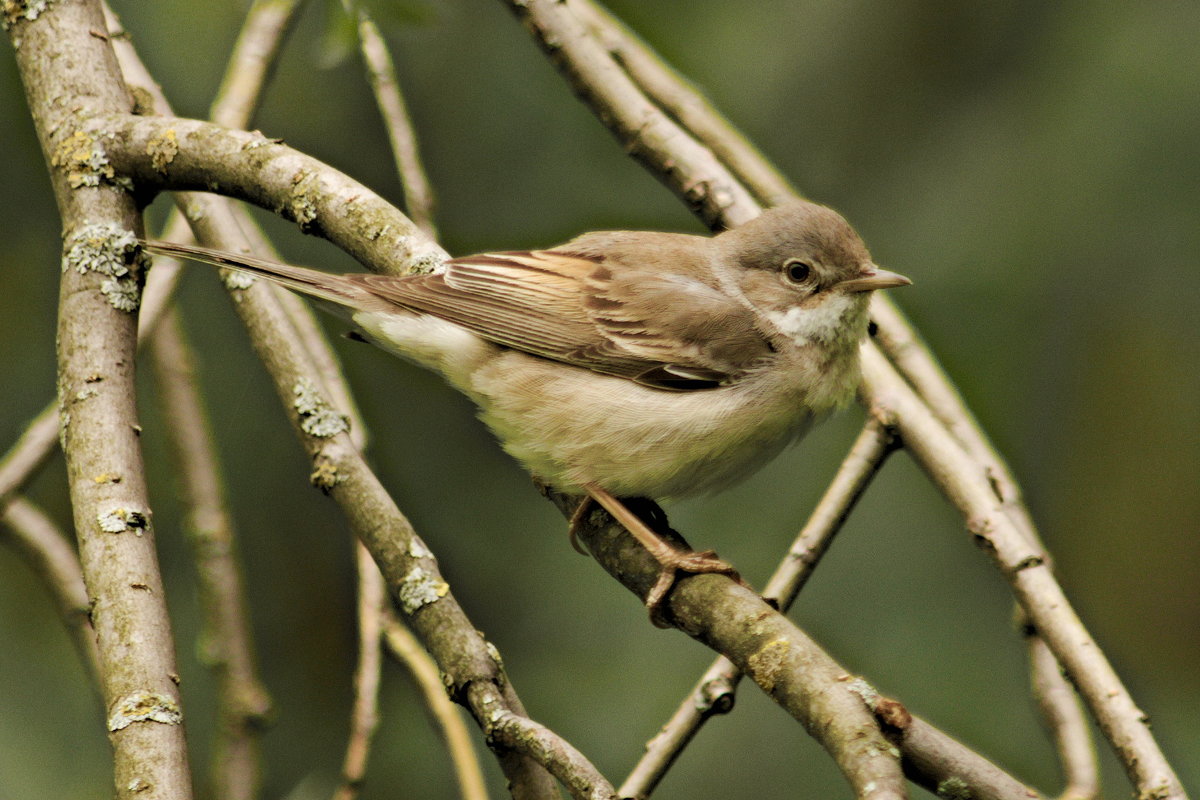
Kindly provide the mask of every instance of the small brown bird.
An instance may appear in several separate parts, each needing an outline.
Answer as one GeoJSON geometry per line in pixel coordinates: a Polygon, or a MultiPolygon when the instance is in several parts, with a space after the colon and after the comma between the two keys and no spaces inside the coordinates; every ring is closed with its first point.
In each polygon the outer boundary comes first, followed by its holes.
{"type": "Polygon", "coordinates": [[[562,492],[586,494],[614,514],[662,564],[660,579],[646,600],[655,619],[677,571],[733,573],[714,553],[682,550],[662,540],[617,498],[645,497],[660,500],[717,491],[750,475],[803,435],[816,417],[850,401],[860,380],[859,346],[867,331],[870,291],[909,284],[907,277],[876,267],[860,237],[840,215],[824,206],[798,201],[771,209],[740,227],[709,237],[668,233],[617,231],[587,233],[552,249],[483,254],[451,259],[441,273],[400,277],[369,274],[335,275],[234,254],[161,242],[145,243],[150,251],[248,271],[342,308],[367,338],[387,350],[436,371],[477,403],[481,417],[509,452],[541,480],[562,492]]]}

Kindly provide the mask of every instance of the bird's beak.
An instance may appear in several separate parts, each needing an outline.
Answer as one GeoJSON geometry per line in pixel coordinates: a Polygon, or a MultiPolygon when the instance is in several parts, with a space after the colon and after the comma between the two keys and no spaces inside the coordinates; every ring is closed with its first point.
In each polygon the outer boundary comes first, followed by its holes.
{"type": "Polygon", "coordinates": [[[858,277],[842,281],[836,287],[846,292],[859,292],[891,288],[909,285],[913,282],[904,275],[881,268],[871,263],[858,277]]]}

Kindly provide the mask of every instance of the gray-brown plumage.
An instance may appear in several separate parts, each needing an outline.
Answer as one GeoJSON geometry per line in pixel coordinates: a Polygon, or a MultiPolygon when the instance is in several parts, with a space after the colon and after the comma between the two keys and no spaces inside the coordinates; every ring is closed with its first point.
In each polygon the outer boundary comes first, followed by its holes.
{"type": "MultiPolygon", "coordinates": [[[[756,470],[805,432],[815,417],[851,399],[859,380],[859,345],[866,332],[870,291],[907,284],[908,279],[876,267],[860,238],[837,213],[809,202],[796,202],[772,209],[745,225],[713,237],[630,231],[589,233],[547,250],[481,254],[453,259],[437,274],[401,277],[366,274],[337,275],[226,253],[159,242],[145,244],[149,250],[252,272],[343,308],[366,337],[388,350],[437,371],[477,403],[482,417],[508,450],[541,479],[560,490],[602,496],[678,497],[720,489],[756,470]]],[[[665,570],[685,563],[660,551],[665,570]]]]}

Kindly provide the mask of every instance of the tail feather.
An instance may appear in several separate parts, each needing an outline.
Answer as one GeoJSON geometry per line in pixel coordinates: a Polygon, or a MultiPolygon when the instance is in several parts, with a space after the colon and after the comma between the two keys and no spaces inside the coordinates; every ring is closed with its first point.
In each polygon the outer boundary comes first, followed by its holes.
{"type": "Polygon", "coordinates": [[[148,252],[244,271],[278,283],[288,288],[310,296],[354,309],[374,304],[364,290],[342,276],[251,256],[195,246],[162,241],[144,241],[140,244],[148,252]]]}

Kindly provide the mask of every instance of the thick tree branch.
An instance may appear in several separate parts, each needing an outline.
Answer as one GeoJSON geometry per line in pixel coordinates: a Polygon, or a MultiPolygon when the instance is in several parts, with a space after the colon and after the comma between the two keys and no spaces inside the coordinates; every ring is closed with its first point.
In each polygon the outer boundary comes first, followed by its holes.
{"type": "Polygon", "coordinates": [[[210,191],[254,203],[298,224],[302,231],[327,238],[373,271],[399,273],[436,270],[447,255],[403,214],[365,186],[329,166],[260,133],[232,130],[210,123],[172,117],[144,117],[116,115],[94,120],[95,134],[105,140],[108,157],[115,168],[145,189],[210,191]],[[166,142],[170,142],[169,155],[161,154],[166,142]]]}
{"type": "Polygon", "coordinates": [[[58,336],[60,402],[69,483],[84,576],[93,605],[92,619],[100,652],[117,798],[191,798],[191,788],[171,632],[156,555],[140,448],[133,378],[136,320],[143,266],[135,248],[140,215],[122,180],[104,157],[102,145],[84,129],[84,121],[95,114],[125,113],[132,107],[115,61],[98,3],[86,0],[61,0],[18,18],[9,28],[17,53],[17,61],[51,176],[66,234],[58,336]]]}
{"type": "MultiPolygon", "coordinates": [[[[753,592],[723,575],[706,574],[681,576],[666,600],[667,610],[676,627],[725,656],[798,721],[829,752],[860,798],[907,797],[896,752],[883,736],[864,700],[851,689],[851,675],[805,634],[753,592]]],[[[581,519],[575,530],[600,565],[643,600],[657,580],[660,569],[653,557],[604,511],[596,509],[581,519]]],[[[549,496],[566,516],[571,516],[579,499],[549,491],[549,496]]]]}

